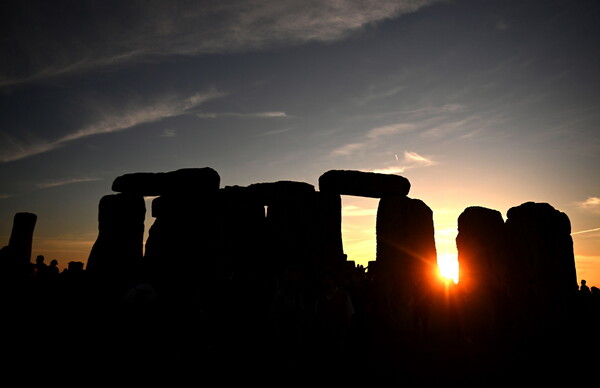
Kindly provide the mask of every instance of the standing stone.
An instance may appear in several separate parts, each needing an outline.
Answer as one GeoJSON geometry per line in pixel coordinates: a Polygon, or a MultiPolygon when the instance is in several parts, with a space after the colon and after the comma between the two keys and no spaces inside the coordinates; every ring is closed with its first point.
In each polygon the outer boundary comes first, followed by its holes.
{"type": "Polygon", "coordinates": [[[505,288],[505,277],[507,273],[505,254],[505,246],[506,242],[503,217],[499,211],[482,207],[474,206],[465,209],[458,218],[458,234],[456,238],[459,266],[459,276],[461,287],[468,288],[474,292],[489,288],[505,288]]]}
{"type": "Polygon", "coordinates": [[[175,298],[182,301],[193,299],[195,304],[200,299],[205,298],[212,288],[220,266],[220,249],[222,237],[220,233],[222,211],[218,197],[220,178],[215,170],[207,168],[183,169],[165,173],[150,174],[146,173],[128,174],[114,181],[113,189],[128,190],[141,192],[145,195],[160,195],[152,201],[152,215],[156,218],[149,230],[143,262],[143,268],[147,279],[169,298],[175,298]]]}
{"type": "Polygon", "coordinates": [[[508,210],[506,225],[510,263],[510,271],[509,288],[516,306],[519,310],[521,325],[529,327],[535,327],[541,330],[562,324],[566,314],[578,289],[570,221],[567,215],[546,203],[527,202],[508,210]]]}
{"type": "Polygon", "coordinates": [[[126,194],[122,193],[103,196],[99,202],[98,225],[99,233],[90,253],[85,270],[99,280],[117,286],[125,286],[134,281],[134,274],[143,256],[143,239],[144,233],[145,207],[144,198],[137,194],[126,194]]]}
{"type": "Polygon", "coordinates": [[[464,329],[471,336],[488,334],[506,328],[508,321],[508,308],[506,279],[510,274],[507,267],[506,240],[504,222],[500,211],[477,206],[473,206],[465,209],[458,218],[458,234],[456,238],[459,266],[459,282],[458,286],[461,291],[461,304],[464,329]]]}
{"type": "Polygon", "coordinates": [[[16,264],[20,266],[27,266],[31,260],[33,238],[33,234],[37,219],[37,215],[26,212],[20,212],[15,214],[13,221],[13,225],[11,235],[9,241],[9,248],[16,264]]]}
{"type": "Polygon", "coordinates": [[[238,276],[253,276],[257,270],[263,272],[264,260],[266,252],[265,247],[265,220],[266,214],[262,199],[257,196],[255,192],[246,187],[236,186],[228,186],[219,191],[219,207],[222,212],[220,219],[220,226],[222,238],[222,248],[221,253],[223,270],[224,275],[231,274],[238,276]]]}
{"type": "Polygon", "coordinates": [[[422,200],[400,196],[383,197],[379,203],[376,222],[377,258],[377,277],[382,284],[384,296],[388,298],[388,303],[393,320],[401,326],[406,326],[411,324],[412,315],[411,306],[415,300],[424,300],[426,304],[428,300],[428,290],[432,290],[437,274],[437,255],[434,234],[433,212],[422,200]]]}
{"type": "Polygon", "coordinates": [[[267,258],[269,267],[277,274],[281,273],[287,267],[291,265],[298,267],[305,273],[317,270],[327,265],[338,263],[343,259],[343,253],[341,235],[341,198],[338,194],[316,192],[313,186],[305,182],[281,181],[277,182],[255,184],[248,186],[263,202],[267,209],[266,224],[267,232],[267,258]]]}

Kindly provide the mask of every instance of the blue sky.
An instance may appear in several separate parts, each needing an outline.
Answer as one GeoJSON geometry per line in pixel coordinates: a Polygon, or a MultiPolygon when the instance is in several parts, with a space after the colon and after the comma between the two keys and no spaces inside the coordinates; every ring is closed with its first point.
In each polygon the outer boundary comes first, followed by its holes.
{"type": "MultiPolygon", "coordinates": [[[[330,169],[351,169],[402,174],[413,183],[409,196],[424,200],[434,211],[439,250],[452,250],[458,214],[467,206],[478,205],[505,211],[526,201],[547,202],[571,217],[579,277],[600,286],[600,211],[600,131],[600,48],[599,5],[597,1],[318,1],[140,1],[72,2],[16,1],[3,4],[0,73],[0,237],[7,243],[15,211],[31,211],[38,215],[33,252],[63,261],[85,259],[97,234],[97,204],[116,176],[139,171],[158,172],[187,167],[212,167],[220,173],[222,186],[295,179],[317,185],[319,175],[330,169]]],[[[364,261],[374,254],[374,201],[344,197],[344,232],[349,258],[364,261]]]]}

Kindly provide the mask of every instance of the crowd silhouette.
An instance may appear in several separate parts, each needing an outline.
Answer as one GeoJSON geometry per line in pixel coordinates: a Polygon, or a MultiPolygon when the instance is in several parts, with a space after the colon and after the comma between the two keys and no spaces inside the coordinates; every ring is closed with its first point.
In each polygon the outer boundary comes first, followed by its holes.
{"type": "MultiPolygon", "coordinates": [[[[186,295],[163,291],[152,284],[140,272],[119,290],[88,273],[83,262],[73,261],[61,272],[55,259],[48,264],[41,254],[25,270],[8,272],[9,266],[2,266],[2,301],[4,321],[4,350],[15,365],[42,363],[49,366],[105,375],[117,372],[147,380],[164,373],[201,380],[211,378],[226,382],[269,381],[276,383],[320,381],[333,384],[394,382],[414,386],[500,386],[515,380],[535,382],[574,375],[581,379],[591,371],[585,362],[593,360],[598,340],[597,323],[600,316],[600,290],[583,280],[573,301],[568,322],[550,335],[538,336],[535,331],[494,331],[490,337],[472,335],[461,320],[461,304],[465,303],[459,285],[442,281],[433,289],[415,282],[410,314],[412,326],[400,330],[384,320],[386,305],[377,296],[377,279],[369,269],[362,266],[347,266],[347,271],[339,273],[326,268],[312,278],[293,264],[268,282],[233,273],[213,281],[200,293],[186,295]]],[[[10,263],[9,250],[3,249],[0,264],[10,263]]]]}

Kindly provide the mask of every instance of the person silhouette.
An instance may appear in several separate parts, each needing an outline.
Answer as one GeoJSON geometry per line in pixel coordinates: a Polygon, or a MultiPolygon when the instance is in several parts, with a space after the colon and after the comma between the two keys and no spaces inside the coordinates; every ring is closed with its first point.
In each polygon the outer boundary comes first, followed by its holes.
{"type": "Polygon", "coordinates": [[[591,294],[590,288],[588,287],[586,283],[587,283],[586,280],[581,279],[580,293],[583,295],[587,295],[591,294]]]}
{"type": "Polygon", "coordinates": [[[48,267],[48,266],[45,262],[45,257],[42,255],[38,255],[36,258],[36,262],[34,266],[34,271],[36,275],[41,276],[42,276],[47,273],[48,267]]]}
{"type": "Polygon", "coordinates": [[[48,273],[52,274],[53,275],[58,275],[59,273],[58,262],[56,259],[52,259],[48,267],[48,273]]]}

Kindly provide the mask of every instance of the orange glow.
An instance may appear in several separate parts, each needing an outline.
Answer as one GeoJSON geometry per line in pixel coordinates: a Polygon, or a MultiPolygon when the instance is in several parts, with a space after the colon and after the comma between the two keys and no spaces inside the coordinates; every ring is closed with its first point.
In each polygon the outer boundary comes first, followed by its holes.
{"type": "Polygon", "coordinates": [[[437,259],[439,274],[443,279],[450,281],[450,280],[457,284],[459,280],[459,267],[457,258],[456,254],[449,253],[439,254],[437,259]]]}

